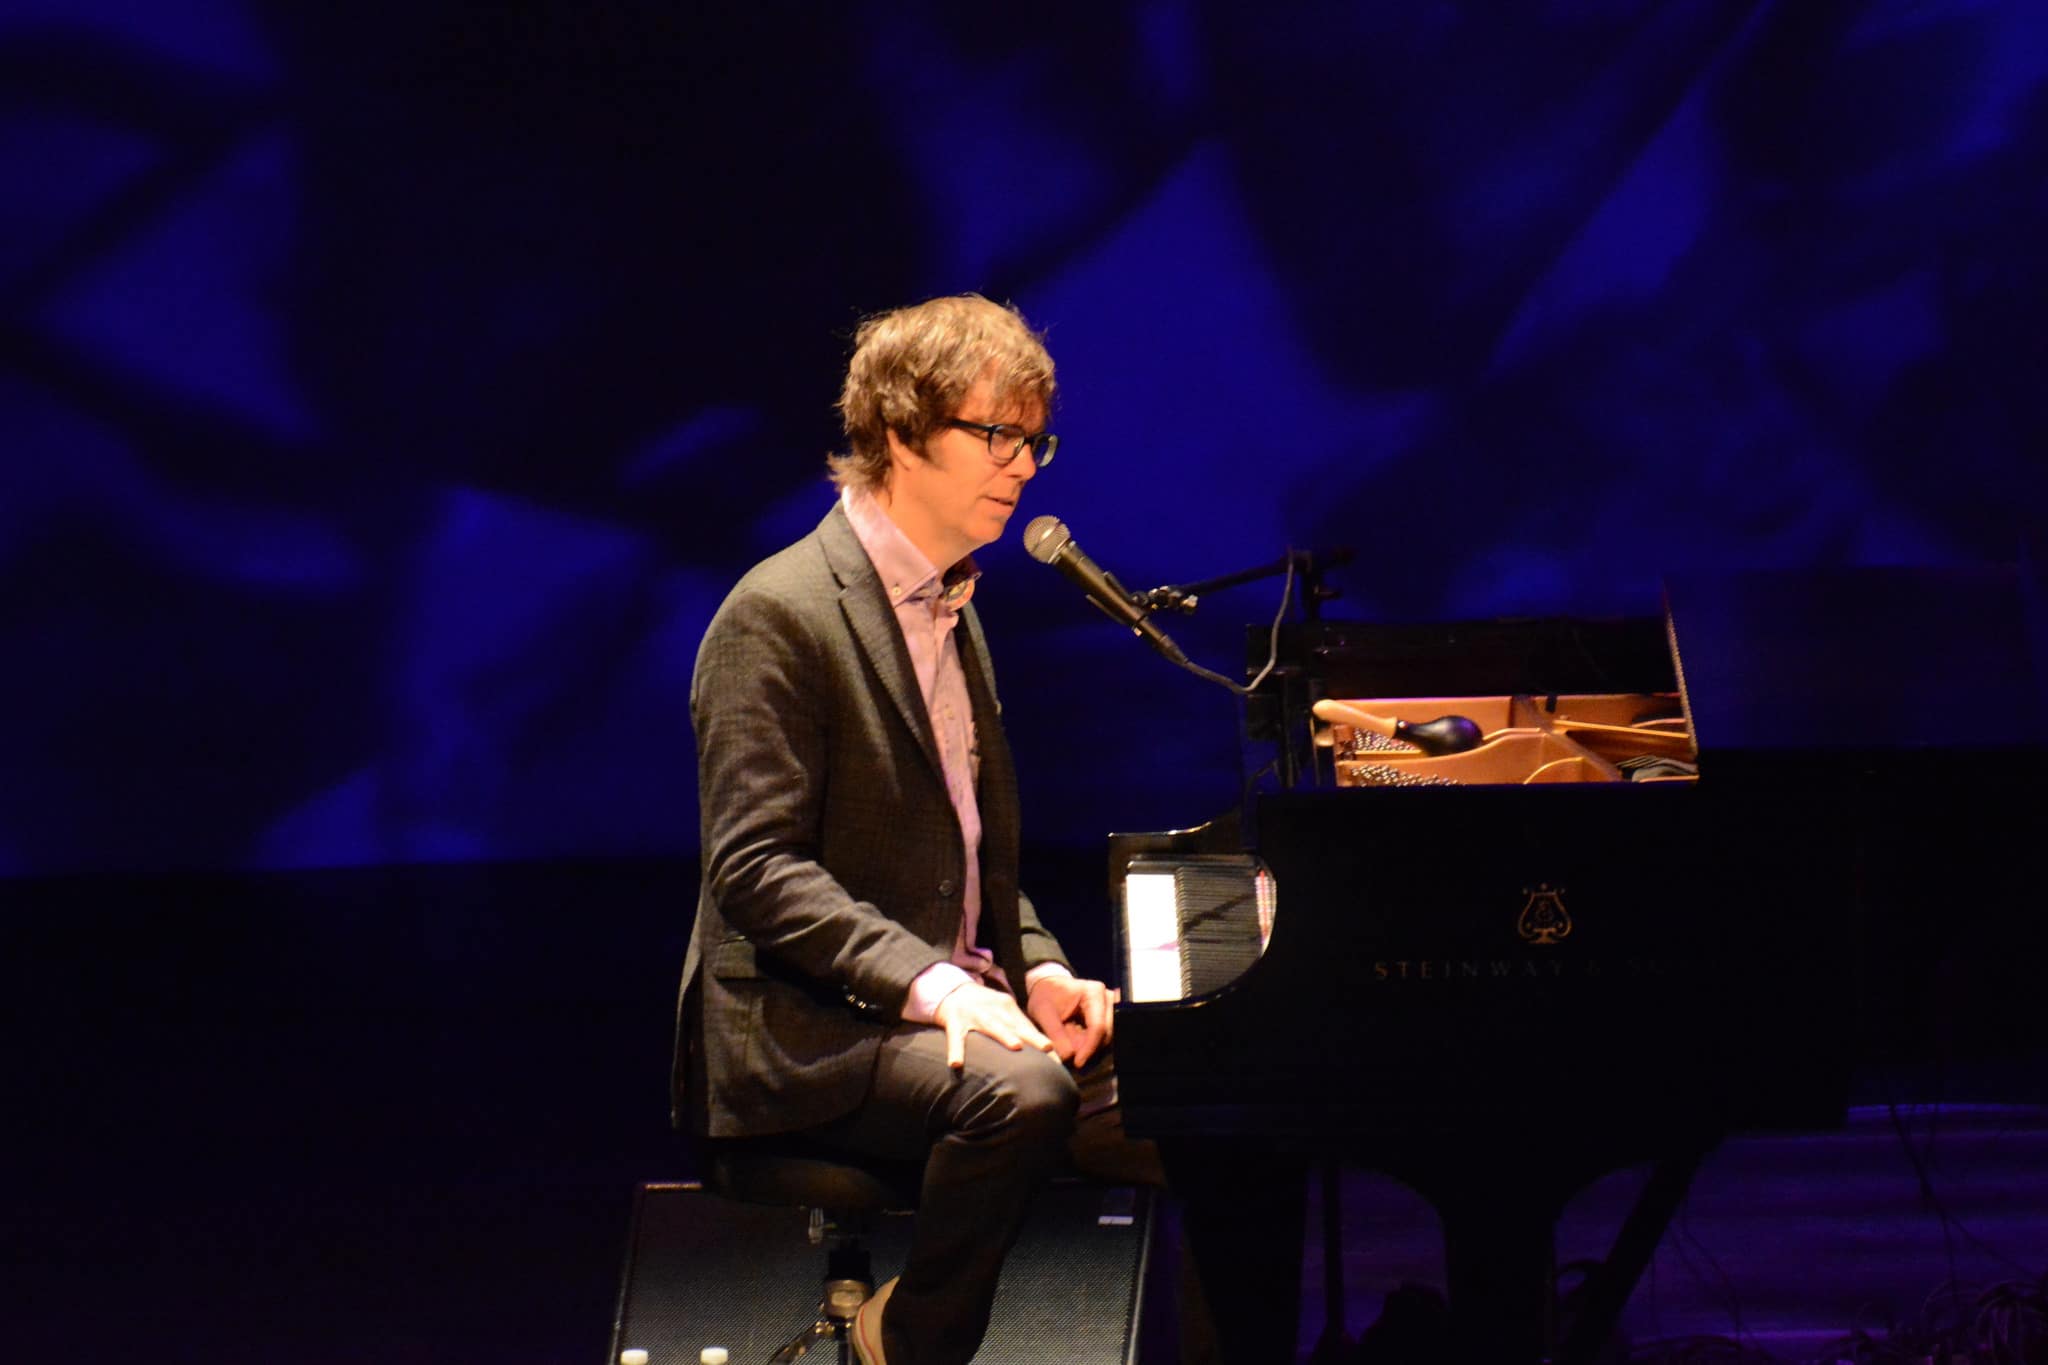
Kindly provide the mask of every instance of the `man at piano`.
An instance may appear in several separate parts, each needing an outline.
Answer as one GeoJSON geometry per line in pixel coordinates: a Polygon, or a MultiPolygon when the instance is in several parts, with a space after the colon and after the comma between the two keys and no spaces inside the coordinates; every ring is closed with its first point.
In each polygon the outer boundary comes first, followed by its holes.
{"type": "Polygon", "coordinates": [[[704,877],[684,974],[677,1071],[678,1119],[715,1138],[795,1132],[856,1154],[929,1160],[906,1264],[858,1313],[854,1344],[866,1365],[946,1365],[971,1359],[983,1337],[1001,1265],[1035,1190],[1072,1142],[1144,1164],[1148,1151],[1121,1140],[1110,1072],[1111,995],[1103,983],[1078,977],[1018,886],[1018,797],[988,652],[973,607],[975,550],[999,538],[1058,442],[1045,428],[1055,390],[1053,361],[1018,312],[972,295],[940,298],[872,318],[860,328],[839,401],[847,449],[829,461],[839,498],[815,531],[747,572],[716,613],[700,648],[690,698],[699,762],[704,877]]]}

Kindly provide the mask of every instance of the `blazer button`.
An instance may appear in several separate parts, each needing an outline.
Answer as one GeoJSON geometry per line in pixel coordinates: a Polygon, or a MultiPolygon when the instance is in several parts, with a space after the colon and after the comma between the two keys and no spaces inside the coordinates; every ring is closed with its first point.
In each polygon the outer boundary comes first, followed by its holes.
{"type": "Polygon", "coordinates": [[[949,877],[941,881],[938,885],[938,894],[943,897],[951,897],[959,890],[956,880],[949,877]]]}

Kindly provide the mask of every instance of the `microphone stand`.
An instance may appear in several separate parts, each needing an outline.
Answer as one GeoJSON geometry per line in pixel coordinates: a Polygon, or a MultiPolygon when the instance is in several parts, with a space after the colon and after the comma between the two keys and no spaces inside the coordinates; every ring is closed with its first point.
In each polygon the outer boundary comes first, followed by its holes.
{"type": "MultiPolygon", "coordinates": [[[[1356,552],[1348,546],[1319,552],[1289,549],[1279,560],[1189,584],[1163,586],[1129,596],[1147,615],[1168,611],[1191,615],[1206,594],[1266,578],[1285,575],[1301,580],[1304,621],[1319,622],[1321,604],[1342,595],[1339,590],[1325,586],[1324,575],[1329,569],[1353,561],[1356,552]]],[[[1299,669],[1279,666],[1279,632],[1287,605],[1285,593],[1280,614],[1273,620],[1267,662],[1249,684],[1239,684],[1190,662],[1182,666],[1246,699],[1248,732],[1259,728],[1249,709],[1268,677],[1275,674],[1279,697],[1263,704],[1277,709],[1264,723],[1280,736],[1275,759],[1282,788],[1292,788],[1300,782],[1303,764],[1288,736],[1291,730],[1287,717],[1306,714],[1310,699],[1300,695],[1299,669]]]]}
{"type": "MultiPolygon", "coordinates": [[[[1355,550],[1346,547],[1322,552],[1288,550],[1280,560],[1190,584],[1162,586],[1132,597],[1148,614],[1165,611],[1192,615],[1204,595],[1273,576],[1288,575],[1301,579],[1304,620],[1319,621],[1321,603],[1339,597],[1340,591],[1324,585],[1324,572],[1355,559],[1355,550]]],[[[1309,1358],[1311,1365],[1334,1365],[1350,1352],[1344,1324],[1340,1176],[1336,1160],[1324,1160],[1318,1168],[1323,1232],[1325,1317],[1322,1332],[1309,1358]]],[[[1278,667],[1280,617],[1274,619],[1268,663],[1248,687],[1231,687],[1245,697],[1248,708],[1254,691],[1270,673],[1280,673],[1281,716],[1288,714],[1287,695],[1295,682],[1297,670],[1278,667]]],[[[1300,765],[1285,721],[1279,726],[1276,759],[1282,788],[1292,788],[1300,781],[1300,765]]],[[[1241,828],[1255,829],[1248,782],[1241,828]]],[[[1297,708],[1305,715],[1308,701],[1297,698],[1297,708]]]]}
{"type": "Polygon", "coordinates": [[[1340,597],[1342,591],[1326,587],[1323,580],[1328,569],[1353,561],[1355,550],[1345,547],[1321,552],[1289,550],[1282,558],[1266,564],[1184,585],[1165,585],[1134,595],[1134,600],[1149,613],[1163,611],[1192,614],[1202,596],[1242,584],[1282,575],[1291,569],[1302,583],[1304,618],[1310,621],[1319,620],[1321,603],[1340,597]]]}

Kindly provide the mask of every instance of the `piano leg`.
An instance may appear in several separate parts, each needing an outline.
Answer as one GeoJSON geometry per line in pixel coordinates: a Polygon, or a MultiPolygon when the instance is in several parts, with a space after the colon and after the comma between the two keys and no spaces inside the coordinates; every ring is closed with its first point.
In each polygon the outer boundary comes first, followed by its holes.
{"type": "Polygon", "coordinates": [[[1310,1365],[1331,1365],[1344,1359],[1352,1347],[1344,1326],[1344,1280],[1342,1256],[1342,1204],[1339,1164],[1330,1158],[1318,1165],[1318,1181],[1321,1199],[1321,1230],[1323,1261],[1324,1322],[1321,1334],[1308,1359],[1310,1365]]]}
{"type": "Polygon", "coordinates": [[[1171,1196],[1180,1204],[1185,1243],[1200,1280],[1222,1360],[1229,1365],[1293,1365],[1299,1324],[1302,1250],[1305,1231],[1306,1163],[1298,1157],[1276,1152],[1270,1144],[1202,1139],[1162,1139],[1159,1146],[1171,1196]]]}
{"type": "Polygon", "coordinates": [[[1719,1134],[1700,1133],[1665,1145],[1607,1257],[1593,1275],[1560,1349],[1554,1240],[1556,1223],[1570,1197],[1603,1171],[1575,1166],[1568,1152],[1526,1149],[1526,1163],[1506,1171],[1473,1155],[1451,1161],[1411,1158],[1387,1164],[1435,1207],[1443,1229],[1447,1294],[1455,1360],[1501,1361],[1501,1365],[1590,1365],[1607,1339],[1705,1155],[1719,1142],[1719,1134]]]}
{"type": "Polygon", "coordinates": [[[1585,1294],[1555,1358],[1555,1365],[1590,1365],[1611,1334],[1630,1295],[1650,1261],[1666,1227],[1679,1208],[1702,1161],[1720,1140],[1716,1137],[1660,1159],[1623,1224],[1607,1257],[1585,1287],[1585,1294]]]}
{"type": "Polygon", "coordinates": [[[1443,1231],[1446,1283],[1452,1335],[1452,1360],[1528,1365],[1547,1359],[1556,1336],[1554,1226],[1565,1199],[1544,1181],[1474,1179],[1470,1170],[1462,1180],[1423,1191],[1437,1210],[1443,1231]]]}

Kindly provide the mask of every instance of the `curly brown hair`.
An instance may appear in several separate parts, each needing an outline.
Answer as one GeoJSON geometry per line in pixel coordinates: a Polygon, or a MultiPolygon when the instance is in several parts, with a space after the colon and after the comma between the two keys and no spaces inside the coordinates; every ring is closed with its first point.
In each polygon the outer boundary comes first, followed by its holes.
{"type": "Polygon", "coordinates": [[[998,408],[1050,413],[1056,387],[1053,362],[1042,341],[1014,306],[999,305],[975,293],[942,297],[873,316],[861,323],[838,404],[849,449],[828,459],[834,484],[876,490],[887,484],[890,462],[887,434],[893,431],[906,446],[920,453],[939,424],[958,413],[958,405],[978,379],[990,378],[998,408]]]}

